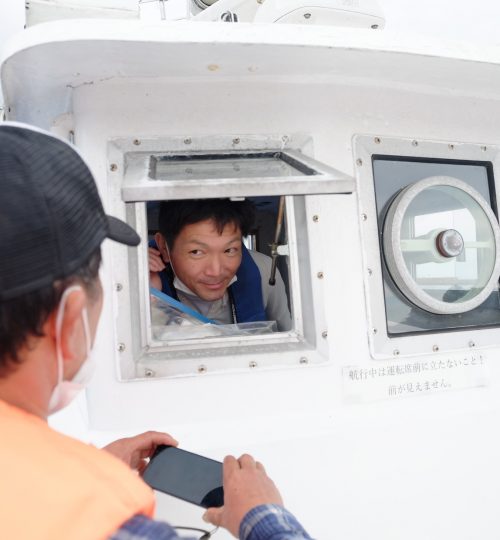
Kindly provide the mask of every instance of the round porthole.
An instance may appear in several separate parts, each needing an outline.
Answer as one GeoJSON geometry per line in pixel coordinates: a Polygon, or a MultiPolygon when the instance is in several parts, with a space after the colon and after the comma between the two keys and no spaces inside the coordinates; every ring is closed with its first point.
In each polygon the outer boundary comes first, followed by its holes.
{"type": "Polygon", "coordinates": [[[500,229],[495,216],[486,200],[468,184],[455,178],[446,176],[437,176],[421,180],[403,189],[391,204],[385,221],[383,233],[383,249],[389,272],[400,291],[414,304],[427,311],[437,314],[454,314],[467,312],[482,304],[497,286],[500,272],[500,229]]]}

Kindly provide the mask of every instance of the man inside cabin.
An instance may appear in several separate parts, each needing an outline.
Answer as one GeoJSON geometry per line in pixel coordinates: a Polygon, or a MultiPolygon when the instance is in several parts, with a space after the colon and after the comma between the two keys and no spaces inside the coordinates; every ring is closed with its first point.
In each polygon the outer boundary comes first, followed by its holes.
{"type": "MultiPolygon", "coordinates": [[[[159,444],[178,445],[172,437],[164,433],[150,432],[117,441],[100,450],[52,430],[47,423],[48,416],[66,406],[89,381],[95,361],[92,352],[103,301],[103,290],[99,277],[101,243],[107,238],[132,247],[139,243],[139,237],[127,224],[105,214],[91,172],[74,148],[64,141],[49,134],[20,124],[0,123],[0,230],[0,462],[3,466],[0,488],[0,525],[2,538],[49,540],[77,539],[88,540],[179,540],[176,530],[166,523],[154,520],[154,493],[139,476],[159,444]]],[[[283,508],[280,494],[261,464],[247,454],[237,459],[227,456],[223,467],[225,506],[208,509],[204,517],[210,523],[225,527],[234,535],[246,540],[304,540],[310,538],[293,516],[283,508]]]]}
{"type": "Polygon", "coordinates": [[[281,276],[277,270],[274,286],[269,284],[272,262],[271,257],[256,251],[249,251],[244,245],[242,239],[250,233],[255,220],[255,207],[250,201],[232,201],[228,199],[166,200],[160,204],[159,217],[159,230],[149,248],[150,282],[152,286],[211,320],[221,324],[230,324],[260,321],[276,321],[278,331],[285,331],[291,329],[291,320],[285,286],[281,276]]]}

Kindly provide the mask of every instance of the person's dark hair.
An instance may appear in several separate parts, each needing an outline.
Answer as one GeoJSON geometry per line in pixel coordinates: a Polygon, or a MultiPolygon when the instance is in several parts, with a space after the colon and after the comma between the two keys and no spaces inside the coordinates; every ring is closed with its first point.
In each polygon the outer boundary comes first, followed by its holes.
{"type": "Polygon", "coordinates": [[[101,259],[100,246],[73,275],[58,281],[51,285],[9,300],[0,301],[0,377],[4,376],[18,364],[22,361],[18,353],[23,346],[29,346],[29,340],[33,337],[43,337],[43,326],[52,312],[57,308],[63,293],[66,288],[75,283],[81,283],[90,297],[94,299],[97,295],[97,280],[101,259]]]}
{"type": "Polygon", "coordinates": [[[220,235],[227,224],[233,224],[239,228],[244,236],[249,234],[254,224],[255,216],[255,207],[249,200],[239,201],[232,201],[228,199],[191,199],[189,200],[178,200],[164,201],[160,204],[159,219],[159,231],[164,237],[168,246],[172,248],[176,238],[185,226],[207,220],[213,220],[220,235]]]}

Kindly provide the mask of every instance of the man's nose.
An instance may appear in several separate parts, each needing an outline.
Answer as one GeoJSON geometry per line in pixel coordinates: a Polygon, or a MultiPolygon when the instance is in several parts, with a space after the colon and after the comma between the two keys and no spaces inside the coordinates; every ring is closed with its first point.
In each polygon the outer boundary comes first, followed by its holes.
{"type": "Polygon", "coordinates": [[[209,261],[207,261],[207,265],[205,269],[205,273],[210,276],[220,276],[220,275],[222,271],[222,262],[218,256],[214,255],[214,256],[210,257],[209,261]]]}

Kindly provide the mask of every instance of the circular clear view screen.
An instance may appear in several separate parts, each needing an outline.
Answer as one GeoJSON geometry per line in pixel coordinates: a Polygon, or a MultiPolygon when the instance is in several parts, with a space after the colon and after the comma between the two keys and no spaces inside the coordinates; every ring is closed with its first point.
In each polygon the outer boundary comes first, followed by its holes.
{"type": "Polygon", "coordinates": [[[417,182],[404,189],[393,202],[388,212],[384,228],[384,250],[389,270],[396,284],[405,296],[421,308],[434,313],[460,313],[473,309],[485,300],[498,281],[499,267],[497,259],[500,231],[495,217],[488,204],[481,195],[464,182],[450,177],[432,177],[417,182]]]}

